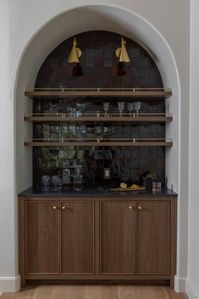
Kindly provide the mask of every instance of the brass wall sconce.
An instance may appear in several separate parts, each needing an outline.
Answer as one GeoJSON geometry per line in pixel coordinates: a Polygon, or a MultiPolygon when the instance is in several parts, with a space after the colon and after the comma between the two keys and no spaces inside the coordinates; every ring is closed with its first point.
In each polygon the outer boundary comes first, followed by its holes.
{"type": "Polygon", "coordinates": [[[75,37],[73,40],[73,45],[70,53],[68,58],[68,62],[72,64],[74,64],[72,71],[72,76],[76,77],[79,76],[83,76],[83,72],[80,63],[80,58],[82,54],[82,52],[77,46],[77,42],[75,37]]]}
{"type": "Polygon", "coordinates": [[[118,76],[122,76],[126,74],[126,72],[124,68],[124,63],[129,63],[130,61],[130,60],[126,47],[126,42],[122,36],[121,41],[121,47],[116,49],[115,53],[118,58],[119,58],[118,62],[116,75],[118,76]]]}
{"type": "MultiPolygon", "coordinates": [[[[73,67],[71,75],[75,77],[82,76],[83,76],[83,73],[82,68],[80,64],[80,58],[82,54],[82,53],[81,49],[77,47],[77,42],[75,36],[73,40],[73,45],[68,58],[68,62],[71,64],[73,64],[73,67]]],[[[115,55],[119,58],[118,60],[116,74],[118,76],[122,76],[126,74],[124,64],[130,62],[130,60],[126,47],[126,39],[125,41],[123,37],[121,39],[121,47],[117,48],[115,52],[115,55]]]]}

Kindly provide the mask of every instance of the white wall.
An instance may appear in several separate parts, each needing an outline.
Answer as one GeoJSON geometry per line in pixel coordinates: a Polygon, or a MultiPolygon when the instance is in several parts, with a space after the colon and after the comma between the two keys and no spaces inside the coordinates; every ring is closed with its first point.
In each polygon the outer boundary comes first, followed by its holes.
{"type": "Polygon", "coordinates": [[[0,109],[1,113],[0,120],[0,138],[1,142],[0,149],[0,292],[4,290],[15,290],[17,287],[18,280],[16,276],[17,272],[16,257],[17,252],[16,249],[16,239],[17,237],[15,229],[16,217],[16,209],[14,177],[15,170],[14,169],[14,111],[13,98],[10,91],[10,76],[9,69],[10,71],[9,40],[9,8],[8,1],[4,0],[0,0],[0,38],[1,42],[0,49],[0,63],[1,67],[0,78],[0,109]]]}
{"type": "MultiPolygon", "coordinates": [[[[6,141],[4,151],[0,157],[3,165],[0,169],[0,175],[5,177],[3,209],[9,211],[11,217],[5,217],[5,212],[0,221],[0,237],[3,241],[2,227],[10,228],[9,235],[6,231],[4,250],[0,254],[0,277],[10,276],[14,282],[17,274],[15,242],[16,234],[15,218],[16,212],[15,204],[14,173],[14,149],[13,142],[14,138],[13,111],[14,103],[16,104],[17,150],[17,192],[31,185],[31,167],[30,150],[24,149],[23,142],[24,136],[30,133],[30,129],[23,123],[23,112],[30,109],[30,102],[23,97],[24,88],[33,86],[35,77],[40,65],[47,54],[63,40],[72,34],[86,30],[98,29],[111,30],[127,35],[131,38],[135,36],[144,41],[157,55],[161,59],[158,65],[161,71],[165,84],[173,88],[174,94],[171,100],[171,108],[175,115],[175,120],[168,129],[169,137],[175,137],[175,143],[173,148],[168,154],[167,172],[171,182],[180,195],[179,201],[178,234],[178,270],[177,283],[184,282],[187,270],[187,236],[188,172],[188,139],[189,103],[188,99],[189,93],[189,0],[149,0],[122,0],[106,0],[99,1],[93,0],[75,0],[71,1],[57,0],[36,0],[32,1],[22,0],[16,1],[10,1],[10,56],[6,57],[10,64],[9,78],[4,77],[6,90],[9,94],[4,95],[3,101],[8,101],[9,105],[1,101],[2,107],[2,121],[7,124],[0,128],[0,138],[10,131],[9,139],[6,141]],[[123,7],[119,9],[104,7],[98,8],[90,7],[61,15],[56,19],[57,15],[83,5],[104,4],[123,7]],[[136,14],[142,16],[145,20],[139,18],[136,14]],[[180,122],[181,131],[177,130],[180,122]],[[181,91],[179,87],[179,79],[181,82],[181,91]],[[170,65],[171,73],[167,72],[170,65]],[[176,73],[178,67],[179,78],[176,73]],[[10,251],[10,257],[6,253],[10,251]],[[173,55],[176,61],[175,65],[173,55]],[[176,15],[178,20],[176,23],[176,15]]],[[[3,15],[4,25],[8,26],[4,7],[3,15]]],[[[9,1],[1,0],[1,5],[9,1]]],[[[4,289],[10,289],[4,284],[4,289]]],[[[4,48],[5,54],[9,52],[4,48]]]]}
{"type": "Polygon", "coordinates": [[[190,299],[194,299],[199,298],[199,230],[198,232],[199,224],[199,218],[198,214],[199,208],[199,161],[198,157],[199,151],[198,121],[199,109],[198,83],[199,77],[199,57],[198,59],[199,51],[199,21],[198,17],[199,5],[199,0],[192,0],[191,3],[191,61],[190,70],[191,74],[190,95],[190,158],[189,175],[190,179],[189,188],[189,228],[188,267],[187,290],[190,296],[190,299]]]}

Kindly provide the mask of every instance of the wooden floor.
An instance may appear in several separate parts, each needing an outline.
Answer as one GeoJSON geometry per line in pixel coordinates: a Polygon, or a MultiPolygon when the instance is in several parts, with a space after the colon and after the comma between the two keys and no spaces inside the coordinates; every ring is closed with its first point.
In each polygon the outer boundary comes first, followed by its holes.
{"type": "Polygon", "coordinates": [[[5,293],[0,296],[0,299],[188,299],[184,294],[177,294],[168,287],[136,286],[78,286],[74,285],[64,286],[55,286],[43,286],[31,287],[23,291],[16,293],[5,293]]]}

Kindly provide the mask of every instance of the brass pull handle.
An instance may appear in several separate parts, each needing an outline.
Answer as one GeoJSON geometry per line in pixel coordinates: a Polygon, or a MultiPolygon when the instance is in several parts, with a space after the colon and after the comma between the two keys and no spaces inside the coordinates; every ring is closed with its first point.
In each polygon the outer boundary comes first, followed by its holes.
{"type": "Polygon", "coordinates": [[[53,210],[57,210],[57,206],[53,206],[53,208],[52,206],[53,210]]]}
{"type": "Polygon", "coordinates": [[[129,209],[132,210],[134,208],[131,206],[129,206],[129,209]]]}
{"type": "Polygon", "coordinates": [[[62,206],[62,210],[66,210],[66,207],[64,206],[62,206]]]}
{"type": "Polygon", "coordinates": [[[138,209],[139,211],[143,209],[142,208],[141,206],[138,206],[138,209]]]}

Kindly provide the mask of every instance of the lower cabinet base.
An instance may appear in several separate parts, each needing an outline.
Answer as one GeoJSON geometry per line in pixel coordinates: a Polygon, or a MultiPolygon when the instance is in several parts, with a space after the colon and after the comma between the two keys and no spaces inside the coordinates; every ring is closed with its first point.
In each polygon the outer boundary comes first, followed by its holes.
{"type": "Polygon", "coordinates": [[[124,198],[69,198],[27,198],[21,197],[19,201],[19,264],[22,286],[32,283],[43,284],[49,283],[82,284],[96,283],[103,284],[139,284],[148,285],[156,284],[173,286],[176,269],[176,198],[170,197],[162,197],[124,198]]]}
{"type": "Polygon", "coordinates": [[[144,285],[160,285],[174,287],[174,277],[168,276],[131,276],[107,276],[80,276],[82,275],[68,277],[67,275],[45,275],[40,274],[36,275],[27,275],[21,278],[21,288],[25,288],[29,284],[39,285],[50,284],[81,284],[111,284],[144,285]]]}

